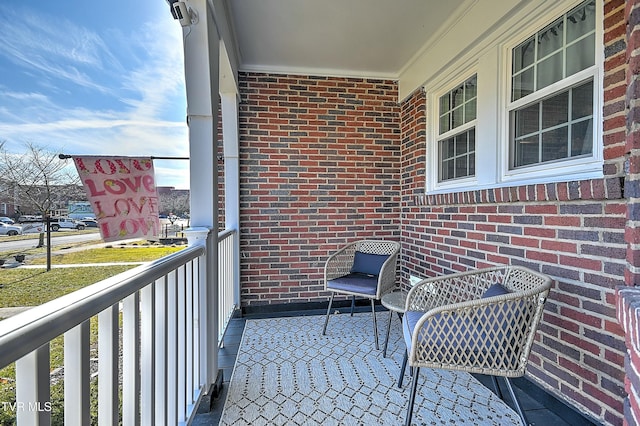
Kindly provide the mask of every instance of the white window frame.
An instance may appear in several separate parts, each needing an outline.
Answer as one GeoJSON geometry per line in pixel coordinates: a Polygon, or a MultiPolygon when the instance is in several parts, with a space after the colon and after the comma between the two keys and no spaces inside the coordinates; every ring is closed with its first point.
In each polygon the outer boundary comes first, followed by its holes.
{"type": "Polygon", "coordinates": [[[520,184],[577,180],[603,177],[603,140],[602,127],[604,56],[602,44],[597,41],[602,40],[603,32],[603,27],[602,5],[600,0],[596,0],[595,37],[596,41],[594,65],[562,80],[537,91],[531,96],[527,96],[511,103],[511,88],[512,50],[528,38],[583,2],[583,0],[574,3],[559,13],[548,14],[537,20],[536,24],[524,28],[521,33],[525,35],[511,40],[503,45],[502,54],[505,63],[504,68],[507,72],[503,80],[505,87],[504,92],[501,124],[500,128],[502,132],[501,139],[504,142],[499,144],[501,168],[500,172],[501,182],[520,184]],[[592,134],[593,146],[591,156],[576,158],[571,158],[515,168],[510,167],[511,144],[509,132],[510,120],[509,114],[513,110],[532,102],[566,90],[570,87],[591,78],[594,82],[593,99],[593,123],[592,134]]]}
{"type": "Polygon", "coordinates": [[[424,87],[427,102],[426,115],[426,194],[433,194],[542,183],[550,183],[603,178],[603,130],[604,82],[604,45],[598,40],[603,40],[603,0],[596,0],[596,28],[595,65],[570,77],[536,92],[543,97],[570,87],[569,80],[574,84],[592,76],[594,80],[593,119],[593,148],[591,156],[537,164],[510,170],[509,107],[511,103],[511,71],[512,49],[584,1],[576,0],[538,8],[535,13],[528,12],[513,17],[504,23],[487,39],[479,41],[474,50],[452,62],[439,73],[440,78],[429,81],[424,87]],[[439,97],[473,75],[477,74],[477,105],[475,125],[476,139],[476,158],[475,176],[439,182],[438,131],[439,97]]]}
{"type": "MultiPolygon", "coordinates": [[[[454,79],[449,79],[437,86],[437,89],[431,92],[428,97],[428,105],[432,105],[433,113],[426,112],[429,116],[428,125],[429,130],[427,145],[428,156],[431,160],[428,165],[428,177],[427,182],[433,187],[429,189],[433,189],[444,190],[472,185],[476,182],[477,168],[478,163],[477,156],[478,147],[477,142],[478,100],[478,93],[476,96],[476,118],[469,122],[461,125],[440,135],[439,131],[440,103],[440,98],[457,87],[465,83],[468,79],[477,74],[474,69],[469,69],[463,74],[456,75],[454,79]],[[476,175],[440,181],[440,163],[439,147],[440,141],[469,130],[476,127],[475,162],[476,175]]],[[[476,86],[478,90],[479,83],[476,79],[476,86]]]]}

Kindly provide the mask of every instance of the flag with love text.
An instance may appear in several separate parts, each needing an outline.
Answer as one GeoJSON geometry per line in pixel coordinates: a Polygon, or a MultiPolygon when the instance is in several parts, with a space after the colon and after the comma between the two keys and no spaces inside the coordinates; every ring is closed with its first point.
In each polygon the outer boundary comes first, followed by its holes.
{"type": "Polygon", "coordinates": [[[158,196],[155,183],[153,162],[151,158],[145,157],[78,156],[74,156],[73,160],[93,209],[103,240],[107,242],[133,238],[157,238],[160,233],[160,226],[158,214],[158,196]]]}

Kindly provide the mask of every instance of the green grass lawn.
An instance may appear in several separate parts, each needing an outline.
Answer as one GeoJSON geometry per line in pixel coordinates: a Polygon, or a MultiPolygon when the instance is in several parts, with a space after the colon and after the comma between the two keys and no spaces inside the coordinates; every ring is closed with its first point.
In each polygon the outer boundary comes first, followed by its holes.
{"type": "MultiPolygon", "coordinates": [[[[133,265],[109,265],[84,267],[54,268],[49,271],[42,269],[0,269],[0,307],[36,306],[112,276],[134,267],[133,265]]],[[[52,255],[52,265],[63,264],[151,261],[180,250],[185,247],[151,246],[132,247],[124,246],[97,248],[52,255]]],[[[0,370],[0,401],[11,402],[15,401],[15,365],[12,364],[0,370]]],[[[51,386],[52,425],[63,425],[63,382],[59,382],[51,386]]],[[[61,336],[51,341],[51,369],[63,366],[63,340],[61,336]]],[[[15,413],[0,406],[0,426],[15,424],[15,413]]],[[[91,404],[92,424],[96,419],[97,406],[96,391],[96,380],[91,383],[91,404]]],[[[26,263],[41,264],[47,262],[40,254],[28,255],[26,263]]],[[[97,322],[95,316],[91,321],[91,340],[93,346],[97,340],[97,322]]]]}
{"type": "MultiPolygon", "coordinates": [[[[151,261],[173,253],[185,247],[183,246],[155,246],[141,247],[119,246],[112,246],[114,247],[97,248],[78,251],[66,252],[58,251],[52,258],[52,265],[61,264],[105,263],[114,262],[142,262],[151,261]]],[[[26,264],[46,264],[46,256],[38,256],[40,257],[27,258],[26,264]]]]}

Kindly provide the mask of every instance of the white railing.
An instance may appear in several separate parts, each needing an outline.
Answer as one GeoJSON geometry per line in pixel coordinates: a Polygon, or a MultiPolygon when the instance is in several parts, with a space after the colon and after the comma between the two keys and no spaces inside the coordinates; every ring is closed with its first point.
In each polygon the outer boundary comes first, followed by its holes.
{"type": "Polygon", "coordinates": [[[238,233],[234,230],[226,230],[218,233],[218,321],[219,327],[218,344],[222,347],[224,334],[228,325],[229,321],[238,307],[238,298],[239,292],[236,285],[238,278],[236,268],[236,255],[237,239],[238,233]]]}
{"type": "Polygon", "coordinates": [[[16,411],[18,425],[49,424],[51,419],[50,386],[50,342],[58,336],[64,335],[64,425],[89,425],[90,408],[91,352],[90,321],[93,316],[98,318],[97,358],[98,396],[98,420],[100,425],[124,425],[187,424],[195,413],[199,400],[209,385],[205,369],[218,366],[206,366],[206,340],[208,335],[215,335],[215,330],[207,330],[206,316],[214,314],[217,309],[206,306],[206,243],[191,246],[171,255],[94,284],[0,322],[0,368],[16,362],[16,403],[7,401],[2,408],[16,411]]]}

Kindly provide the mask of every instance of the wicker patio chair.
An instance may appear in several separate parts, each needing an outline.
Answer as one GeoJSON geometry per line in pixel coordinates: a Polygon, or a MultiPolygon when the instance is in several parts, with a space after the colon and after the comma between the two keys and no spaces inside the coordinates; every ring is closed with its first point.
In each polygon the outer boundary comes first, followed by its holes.
{"type": "Polygon", "coordinates": [[[397,260],[401,244],[392,241],[362,240],[346,245],[330,256],[326,262],[324,272],[324,280],[325,290],[331,291],[327,312],[322,333],[325,336],[334,297],[336,293],[352,296],[351,316],[355,305],[355,297],[370,298],[372,310],[375,346],[378,350],[378,336],[375,309],[375,300],[379,300],[383,294],[393,289],[395,285],[397,260]]]}
{"type": "Polygon", "coordinates": [[[509,379],[524,376],[534,338],[552,282],[551,278],[523,267],[513,266],[502,266],[471,271],[422,280],[413,287],[407,295],[406,310],[403,320],[403,333],[407,350],[401,369],[397,387],[401,387],[407,361],[412,368],[412,383],[405,424],[410,426],[420,370],[421,367],[462,371],[491,376],[498,395],[502,398],[496,377],[503,377],[510,396],[521,419],[526,424],[526,419],[514,392],[509,379]]]}

